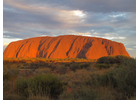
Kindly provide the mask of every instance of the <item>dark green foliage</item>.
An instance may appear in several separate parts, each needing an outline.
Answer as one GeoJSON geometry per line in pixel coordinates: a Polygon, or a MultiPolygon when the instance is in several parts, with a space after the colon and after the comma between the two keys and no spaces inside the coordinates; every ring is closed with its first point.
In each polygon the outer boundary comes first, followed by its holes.
{"type": "Polygon", "coordinates": [[[25,69],[25,67],[20,67],[20,69],[25,69]]]}
{"type": "Polygon", "coordinates": [[[75,73],[76,69],[81,69],[86,68],[90,66],[90,63],[81,63],[83,64],[76,63],[72,63],[69,68],[73,71],[74,71],[75,73]]]}
{"type": "Polygon", "coordinates": [[[108,56],[106,57],[102,57],[98,59],[96,63],[103,63],[108,64],[119,63],[119,61],[117,61],[117,58],[112,56],[108,56]]]}
{"type": "Polygon", "coordinates": [[[94,66],[100,69],[105,68],[110,68],[110,65],[108,64],[95,64],[94,66]]]}
{"type": "Polygon", "coordinates": [[[100,100],[100,98],[98,92],[94,91],[94,89],[83,86],[80,88],[75,87],[72,91],[72,92],[68,94],[67,93],[63,93],[62,96],[61,94],[59,100],[100,100]]]}
{"type": "Polygon", "coordinates": [[[42,62],[43,63],[31,63],[29,67],[27,68],[29,69],[33,69],[44,68],[47,67],[45,68],[50,68],[52,72],[56,67],[55,65],[50,63],[50,64],[42,62]]]}
{"type": "Polygon", "coordinates": [[[136,60],[132,58],[128,58],[130,59],[122,60],[122,65],[127,66],[131,67],[130,66],[133,68],[137,67],[136,66],[136,60]]]}
{"type": "Polygon", "coordinates": [[[38,92],[40,92],[38,93],[43,92],[40,94],[45,95],[50,94],[51,97],[56,97],[63,91],[62,87],[62,83],[58,80],[58,78],[53,75],[49,74],[47,75],[38,75],[33,78],[32,77],[29,81],[29,86],[35,96],[36,94],[37,96],[38,92]]]}
{"type": "Polygon", "coordinates": [[[26,79],[22,78],[20,80],[19,78],[16,82],[15,86],[15,90],[18,95],[28,97],[29,95],[28,88],[28,84],[26,79]]]}
{"type": "Polygon", "coordinates": [[[129,57],[121,55],[117,55],[119,56],[108,56],[99,58],[96,63],[100,63],[111,64],[118,63],[122,63],[122,61],[129,59],[129,57]]]}
{"type": "Polygon", "coordinates": [[[92,75],[91,76],[91,80],[88,82],[86,83],[90,84],[88,83],[96,85],[97,82],[100,86],[109,86],[113,88],[117,91],[119,92],[117,93],[121,93],[125,96],[129,97],[129,98],[133,96],[135,96],[136,90],[136,63],[135,59],[131,58],[130,58],[128,59],[122,60],[124,61],[120,63],[122,64],[117,65],[117,67],[116,67],[112,70],[108,72],[105,74],[98,76],[100,75],[95,76],[94,74],[92,75]]]}
{"type": "Polygon", "coordinates": [[[96,99],[98,94],[96,94],[98,93],[90,89],[85,88],[87,89],[75,91],[74,90],[72,95],[74,99],[75,100],[75,99],[84,100],[98,100],[96,99]]]}
{"type": "Polygon", "coordinates": [[[72,64],[71,64],[69,68],[73,71],[74,71],[75,73],[76,69],[81,69],[78,63],[74,63],[72,64]]]}
{"type": "MultiPolygon", "coordinates": [[[[21,66],[19,65],[16,67],[19,68],[21,66]]],[[[24,65],[23,64],[23,66],[24,66],[24,65]]]]}
{"type": "Polygon", "coordinates": [[[62,86],[63,86],[61,82],[60,82],[56,76],[49,74],[43,74],[41,75],[36,75],[36,76],[32,78],[28,78],[27,80],[23,79],[19,79],[16,83],[16,85],[15,85],[17,93],[22,96],[28,97],[30,93],[35,96],[39,94],[43,96],[44,95],[48,95],[53,98],[57,98],[60,93],[62,93],[63,89],[62,86]]]}
{"type": "Polygon", "coordinates": [[[135,59],[131,58],[130,59],[124,60],[122,64],[122,67],[118,68],[115,70],[114,71],[115,75],[112,76],[116,79],[116,82],[118,86],[117,91],[118,89],[118,91],[123,93],[129,97],[134,96],[136,92],[136,63],[135,59]]]}
{"type": "Polygon", "coordinates": [[[123,55],[119,55],[114,57],[118,58],[117,59],[119,63],[123,63],[123,61],[129,60],[134,58],[131,58],[123,55]]]}
{"type": "Polygon", "coordinates": [[[129,99],[130,100],[135,99],[136,93],[136,61],[135,59],[124,56],[110,56],[108,57],[103,57],[98,60],[97,63],[93,62],[67,62],[47,63],[42,60],[42,61],[28,63],[28,65],[26,65],[26,63],[17,64],[17,66],[14,62],[14,64],[17,69],[15,70],[12,69],[11,63],[5,65],[5,67],[3,77],[3,86],[4,100],[23,100],[22,98],[24,98],[24,100],[48,100],[48,99],[55,100],[125,100],[129,99]],[[58,79],[55,75],[50,74],[46,74],[36,75],[38,73],[44,73],[44,71],[48,71],[56,74],[60,74],[58,79]],[[24,68],[25,70],[17,68],[17,67],[24,68]],[[69,71],[69,69],[75,72],[75,73],[69,71]],[[9,69],[6,67],[10,66],[9,69]],[[99,69],[103,69],[104,70],[99,70],[99,69]],[[22,77],[27,77],[25,78],[21,78],[22,77]],[[17,81],[18,76],[19,78],[17,81]]]}
{"type": "Polygon", "coordinates": [[[116,88],[118,86],[116,82],[116,80],[113,76],[114,73],[108,73],[106,74],[98,76],[97,74],[97,79],[100,86],[110,86],[114,88],[116,88]]]}
{"type": "Polygon", "coordinates": [[[91,65],[88,63],[84,63],[79,65],[81,69],[89,67],[91,65]]]}
{"type": "Polygon", "coordinates": [[[40,62],[36,64],[40,65],[38,66],[42,68],[43,67],[49,67],[49,64],[44,62],[40,62]]]}
{"type": "Polygon", "coordinates": [[[29,63],[24,63],[23,66],[27,66],[28,64],[29,63]]]}
{"type": "Polygon", "coordinates": [[[38,63],[31,63],[29,69],[35,69],[39,68],[40,64],[38,63]]]}

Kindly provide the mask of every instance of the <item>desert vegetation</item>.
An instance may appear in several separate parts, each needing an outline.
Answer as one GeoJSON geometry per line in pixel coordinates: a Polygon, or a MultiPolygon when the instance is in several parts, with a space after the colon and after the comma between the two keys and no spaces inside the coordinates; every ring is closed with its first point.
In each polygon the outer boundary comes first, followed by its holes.
{"type": "Polygon", "coordinates": [[[39,58],[21,59],[23,58],[17,59],[4,59],[3,62],[3,99],[6,100],[135,100],[136,98],[136,59],[124,56],[109,56],[105,57],[102,57],[96,60],[92,59],[77,59],[79,58],[73,59],[68,58],[66,59],[51,59],[39,58]]]}

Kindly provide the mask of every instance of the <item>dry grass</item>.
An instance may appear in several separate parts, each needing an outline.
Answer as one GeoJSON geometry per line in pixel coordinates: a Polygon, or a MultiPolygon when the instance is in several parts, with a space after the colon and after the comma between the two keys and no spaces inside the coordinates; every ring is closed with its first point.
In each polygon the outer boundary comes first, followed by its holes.
{"type": "Polygon", "coordinates": [[[4,58],[3,61],[5,64],[6,62],[13,63],[40,63],[44,62],[47,63],[62,62],[95,62],[98,60],[96,59],[87,59],[73,58],[66,58],[62,59],[54,58],[4,58]]]}
{"type": "MultiPolygon", "coordinates": [[[[96,66],[95,65],[97,60],[87,59],[68,59],[70,58],[64,59],[49,59],[43,58],[23,59],[19,58],[21,59],[4,59],[3,72],[4,78],[3,85],[4,83],[3,88],[4,100],[12,100],[7,98],[17,98],[22,100],[21,97],[16,94],[14,90],[15,90],[15,83],[17,79],[24,78],[28,78],[33,77],[39,74],[55,74],[63,84],[63,88],[64,90],[62,94],[60,94],[59,100],[74,100],[76,99],[75,95],[79,98],[76,100],[82,100],[88,96],[89,100],[94,100],[91,98],[95,98],[95,100],[134,100],[136,99],[135,95],[130,98],[129,98],[123,94],[118,92],[118,91],[110,86],[99,86],[101,85],[90,83],[92,84],[87,83],[91,81],[91,75],[99,75],[97,76],[105,75],[106,73],[111,71],[121,66],[120,65],[120,64],[115,63],[111,64],[109,68],[100,68],[96,66]],[[71,66],[75,66],[74,69],[69,67],[73,67],[71,66]],[[84,66],[81,65],[86,65],[84,66]]],[[[34,96],[30,95],[26,100],[53,100],[53,99],[39,95],[38,96],[34,96]]],[[[127,64],[130,65],[132,64],[128,62],[132,62],[130,58],[130,61],[126,61],[122,61],[126,68],[127,64]]],[[[134,63],[133,61],[132,66],[134,66],[135,61],[134,63]]],[[[115,58],[114,55],[113,58],[115,58]]]]}

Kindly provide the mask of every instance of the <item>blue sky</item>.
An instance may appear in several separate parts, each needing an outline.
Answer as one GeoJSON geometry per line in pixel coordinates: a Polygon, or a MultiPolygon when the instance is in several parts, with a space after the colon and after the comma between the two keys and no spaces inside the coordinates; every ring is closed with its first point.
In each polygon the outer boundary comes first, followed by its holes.
{"type": "Polygon", "coordinates": [[[16,41],[22,39],[41,36],[48,36],[69,35],[71,34],[78,35],[97,37],[100,37],[123,43],[131,57],[136,57],[136,1],[134,0],[3,0],[3,44],[4,50],[8,44],[13,41],[16,41]]]}

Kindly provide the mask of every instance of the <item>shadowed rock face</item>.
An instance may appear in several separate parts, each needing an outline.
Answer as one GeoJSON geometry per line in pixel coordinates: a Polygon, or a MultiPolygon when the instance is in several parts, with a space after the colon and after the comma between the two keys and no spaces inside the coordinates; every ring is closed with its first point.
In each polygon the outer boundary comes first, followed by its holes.
{"type": "Polygon", "coordinates": [[[99,58],[103,56],[114,55],[124,55],[129,56],[123,44],[109,40],[101,38],[89,37],[82,36],[68,35],[63,35],[65,36],[51,37],[47,37],[49,36],[43,37],[39,37],[31,38],[14,42],[10,43],[6,49],[5,50],[3,56],[5,58],[33,58],[37,57],[50,58],[80,58],[95,59],[99,58]]]}

